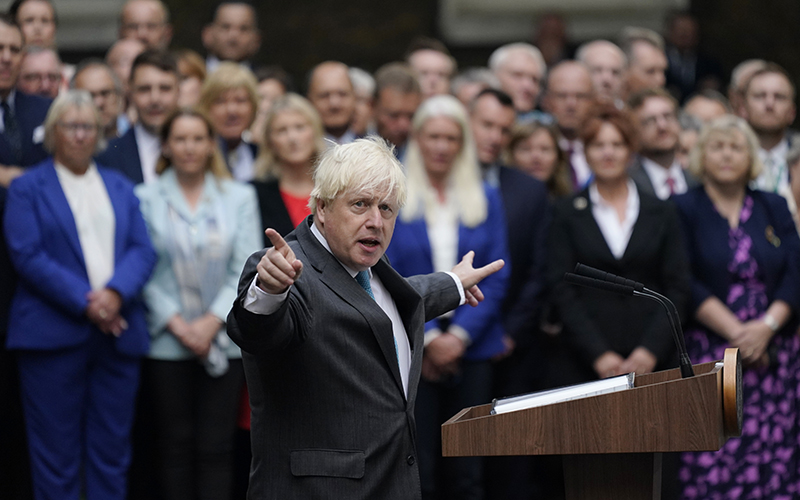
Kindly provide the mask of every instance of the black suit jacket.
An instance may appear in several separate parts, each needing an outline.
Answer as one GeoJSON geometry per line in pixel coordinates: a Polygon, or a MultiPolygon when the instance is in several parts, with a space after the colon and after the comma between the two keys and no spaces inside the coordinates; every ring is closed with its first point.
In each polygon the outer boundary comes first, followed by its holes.
{"type": "Polygon", "coordinates": [[[690,275],[676,212],[671,203],[640,193],[640,210],[624,255],[618,260],[613,256],[592,213],[592,205],[587,190],[556,204],[549,236],[549,281],[553,288],[552,298],[564,327],[563,333],[569,366],[559,366],[566,378],[563,382],[569,383],[596,378],[591,364],[603,353],[610,350],[626,357],[638,346],[644,346],[657,357],[660,369],[673,362],[674,344],[666,314],[657,303],[635,297],[625,296],[567,284],[562,279],[565,272],[572,272],[577,262],[643,283],[647,287],[664,294],[674,302],[680,313],[684,315],[690,295],[690,275]]]}
{"type": "MultiPolygon", "coordinates": [[[[280,193],[278,180],[272,180],[266,181],[251,181],[256,191],[259,205],[262,230],[269,228],[273,228],[284,237],[294,229],[290,216],[287,210],[280,193]]],[[[265,234],[263,235],[264,243],[265,247],[273,246],[265,234]]]]}
{"type": "Polygon", "coordinates": [[[97,162],[121,172],[135,184],[139,184],[143,182],[143,176],[138,147],[134,132],[134,127],[131,127],[124,135],[109,142],[108,147],[96,158],[97,162]]]}
{"type": "Polygon", "coordinates": [[[501,166],[499,171],[500,189],[508,224],[508,243],[511,271],[509,285],[502,311],[506,333],[513,338],[518,345],[526,345],[530,340],[536,326],[544,280],[546,238],[550,215],[547,189],[544,183],[514,168],[501,166]]]}
{"type": "Polygon", "coordinates": [[[14,101],[14,115],[17,121],[21,139],[22,155],[21,163],[14,161],[8,140],[4,132],[0,134],[0,165],[14,165],[22,167],[28,167],[39,163],[49,156],[43,147],[43,139],[44,131],[41,127],[46,117],[52,100],[39,96],[26,94],[15,90],[14,101]]]}
{"type": "MultiPolygon", "coordinates": [[[[628,171],[629,175],[634,181],[639,191],[651,196],[656,197],[654,186],[647,172],[642,165],[643,159],[641,155],[637,155],[630,167],[628,171]]],[[[692,175],[688,170],[683,170],[683,174],[687,185],[687,190],[690,190],[701,185],[697,178],[692,175]]]]}
{"type": "Polygon", "coordinates": [[[459,296],[455,282],[443,272],[404,280],[383,258],[372,268],[394,299],[409,336],[412,353],[408,399],[403,390],[389,318],[310,231],[311,216],[286,238],[298,259],[305,265],[302,273],[278,311],[270,315],[256,315],[245,310],[240,303],[255,276],[255,266],[266,251],[254,253],[246,264],[239,285],[240,294],[228,318],[228,334],[242,349],[251,400],[253,458],[248,499],[298,499],[321,498],[376,499],[405,499],[422,498],[416,461],[414,407],[422,360],[424,322],[458,306],[459,296]]]}

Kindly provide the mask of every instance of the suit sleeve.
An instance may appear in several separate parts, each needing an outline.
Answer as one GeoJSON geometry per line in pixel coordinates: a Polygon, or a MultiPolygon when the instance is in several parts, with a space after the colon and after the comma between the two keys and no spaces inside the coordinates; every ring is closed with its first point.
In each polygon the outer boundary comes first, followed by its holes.
{"type": "Polygon", "coordinates": [[[783,198],[776,197],[766,201],[770,204],[770,217],[776,235],[785,249],[785,254],[787,258],[787,263],[777,285],[773,300],[781,300],[789,304],[796,315],[800,308],[800,270],[800,240],[793,219],[783,198]]]}
{"type": "Polygon", "coordinates": [[[12,183],[8,191],[4,221],[4,228],[9,254],[20,279],[31,289],[36,291],[39,297],[68,315],[78,318],[82,317],[88,304],[87,295],[91,289],[87,277],[53,260],[45,249],[48,242],[44,240],[34,201],[36,187],[30,178],[23,176],[12,183]]]}
{"type": "Polygon", "coordinates": [[[460,296],[456,285],[452,277],[445,273],[435,273],[427,275],[420,275],[409,277],[407,280],[412,287],[418,292],[423,299],[425,311],[425,321],[428,322],[454,309],[459,306],[460,296]]]}

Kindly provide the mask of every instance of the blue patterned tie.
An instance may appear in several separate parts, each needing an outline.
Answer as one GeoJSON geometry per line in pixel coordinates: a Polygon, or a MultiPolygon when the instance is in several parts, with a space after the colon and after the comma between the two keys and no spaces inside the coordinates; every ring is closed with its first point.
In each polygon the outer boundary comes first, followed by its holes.
{"type": "Polygon", "coordinates": [[[0,105],[3,112],[3,116],[4,134],[11,150],[13,162],[14,165],[20,165],[22,158],[22,142],[20,133],[17,122],[13,114],[7,101],[3,101],[0,105]]]}
{"type": "MultiPolygon", "coordinates": [[[[374,295],[371,288],[369,275],[369,271],[361,271],[356,274],[355,279],[360,286],[366,291],[373,300],[375,299],[374,295]]],[[[395,338],[393,333],[392,336],[394,342],[395,350],[399,367],[399,352],[396,338],[395,338]]]]}

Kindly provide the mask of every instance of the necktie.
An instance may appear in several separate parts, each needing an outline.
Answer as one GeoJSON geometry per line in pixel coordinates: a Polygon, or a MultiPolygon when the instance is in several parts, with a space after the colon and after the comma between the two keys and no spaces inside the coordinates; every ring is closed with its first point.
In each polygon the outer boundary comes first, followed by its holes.
{"type": "Polygon", "coordinates": [[[675,179],[670,176],[669,178],[668,176],[665,182],[666,184],[669,188],[669,195],[672,196],[675,194],[675,179]]]}
{"type": "Polygon", "coordinates": [[[15,165],[20,165],[22,158],[22,142],[20,133],[17,122],[13,114],[7,101],[3,101],[0,105],[0,108],[2,108],[3,114],[4,134],[8,143],[9,143],[12,155],[12,163],[15,165]]]}
{"type": "MultiPolygon", "coordinates": [[[[360,286],[366,291],[373,300],[375,299],[374,295],[371,288],[369,276],[369,271],[361,271],[356,274],[355,279],[360,286]]],[[[394,342],[395,350],[399,366],[399,353],[398,349],[397,340],[392,333],[392,337],[394,342]]]]}

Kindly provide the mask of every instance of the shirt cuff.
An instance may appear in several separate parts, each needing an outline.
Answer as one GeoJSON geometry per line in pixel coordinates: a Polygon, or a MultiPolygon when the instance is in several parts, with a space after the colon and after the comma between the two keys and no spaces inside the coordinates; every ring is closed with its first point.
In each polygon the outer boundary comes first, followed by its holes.
{"type": "Polygon", "coordinates": [[[465,291],[461,282],[457,275],[450,271],[446,271],[446,275],[447,274],[452,277],[455,282],[457,286],[458,292],[459,290],[460,300],[459,305],[462,305],[466,303],[465,291]]]}
{"type": "Polygon", "coordinates": [[[435,328],[429,330],[425,332],[424,337],[424,347],[427,347],[431,342],[437,338],[442,335],[441,329],[435,328]]]}
{"type": "Polygon", "coordinates": [[[286,299],[288,297],[289,289],[280,294],[271,294],[264,291],[256,285],[258,276],[256,275],[251,283],[246,295],[243,299],[243,307],[248,311],[255,314],[268,315],[277,311],[286,299]]]}

